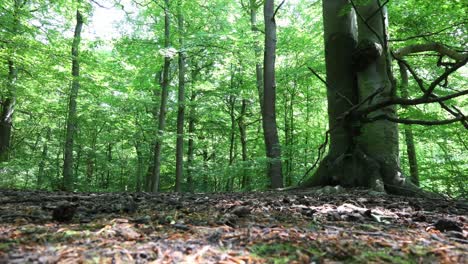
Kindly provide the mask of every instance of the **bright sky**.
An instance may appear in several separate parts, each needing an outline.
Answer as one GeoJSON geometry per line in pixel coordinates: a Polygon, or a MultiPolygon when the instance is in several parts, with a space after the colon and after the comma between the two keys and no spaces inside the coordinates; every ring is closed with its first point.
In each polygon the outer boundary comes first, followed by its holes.
{"type": "MultiPolygon", "coordinates": [[[[102,0],[98,3],[104,7],[93,4],[94,8],[93,14],[86,28],[83,33],[84,37],[91,39],[97,39],[110,40],[114,38],[118,38],[122,34],[119,32],[123,29],[119,27],[120,22],[125,20],[125,12],[119,7],[114,7],[113,4],[108,1],[102,0]]],[[[131,5],[129,0],[120,1],[124,7],[126,12],[135,12],[134,7],[131,5]]]]}

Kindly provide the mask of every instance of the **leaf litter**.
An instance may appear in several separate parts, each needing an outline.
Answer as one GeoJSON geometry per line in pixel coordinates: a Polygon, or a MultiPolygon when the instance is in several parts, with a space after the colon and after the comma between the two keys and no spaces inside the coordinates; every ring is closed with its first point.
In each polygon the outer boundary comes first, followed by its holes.
{"type": "Polygon", "coordinates": [[[146,193],[74,193],[30,191],[0,190],[0,263],[364,263],[468,263],[468,227],[467,222],[468,208],[466,202],[440,199],[427,199],[392,196],[360,190],[349,190],[337,193],[328,193],[320,190],[305,191],[202,194],[146,193]]]}

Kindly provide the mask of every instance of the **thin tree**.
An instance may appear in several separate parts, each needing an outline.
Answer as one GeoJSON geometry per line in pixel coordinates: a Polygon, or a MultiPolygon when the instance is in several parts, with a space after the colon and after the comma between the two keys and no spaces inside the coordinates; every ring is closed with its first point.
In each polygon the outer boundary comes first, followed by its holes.
{"type": "MultiPolygon", "coordinates": [[[[160,80],[161,91],[160,102],[160,107],[158,119],[158,129],[156,143],[154,149],[154,166],[152,167],[151,180],[151,186],[150,190],[153,192],[158,192],[159,190],[160,179],[161,157],[161,152],[163,143],[163,139],[166,122],[166,112],[168,95],[169,79],[169,74],[171,58],[170,58],[169,54],[165,54],[164,61],[163,71],[160,80]]],[[[171,45],[170,36],[170,23],[169,4],[169,0],[165,0],[164,11],[164,46],[167,50],[171,45]]]]}
{"type": "Polygon", "coordinates": [[[177,131],[176,154],[176,170],[175,191],[180,193],[183,178],[183,174],[184,142],[184,129],[185,107],[185,85],[186,61],[184,49],[184,17],[182,11],[182,0],[178,1],[177,15],[178,19],[179,41],[178,69],[178,76],[179,80],[178,91],[178,103],[177,126],[177,131]]]}
{"type": "Polygon", "coordinates": [[[81,39],[81,34],[83,23],[83,17],[78,9],[76,12],[76,23],[73,40],[71,53],[72,59],[72,84],[69,99],[68,112],[65,141],[63,171],[63,184],[62,189],[66,191],[72,191],[74,183],[73,172],[73,152],[74,140],[77,124],[77,100],[80,84],[79,47],[81,39]]]}

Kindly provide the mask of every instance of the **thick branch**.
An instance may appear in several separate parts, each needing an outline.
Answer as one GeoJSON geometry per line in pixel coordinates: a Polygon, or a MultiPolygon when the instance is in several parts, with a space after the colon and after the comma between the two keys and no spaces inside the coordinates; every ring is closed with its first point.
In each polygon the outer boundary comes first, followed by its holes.
{"type": "Polygon", "coordinates": [[[468,90],[464,90],[459,92],[445,96],[441,97],[422,97],[414,99],[394,98],[375,104],[355,112],[356,116],[362,116],[383,108],[394,105],[416,105],[430,103],[442,102],[468,94],[468,90]]]}
{"type": "Polygon", "coordinates": [[[461,61],[467,58],[467,55],[460,53],[445,46],[439,43],[428,43],[424,44],[419,44],[411,45],[401,48],[397,50],[393,53],[396,58],[400,59],[410,54],[431,51],[433,51],[445,56],[449,57],[457,61],[461,61]]]}

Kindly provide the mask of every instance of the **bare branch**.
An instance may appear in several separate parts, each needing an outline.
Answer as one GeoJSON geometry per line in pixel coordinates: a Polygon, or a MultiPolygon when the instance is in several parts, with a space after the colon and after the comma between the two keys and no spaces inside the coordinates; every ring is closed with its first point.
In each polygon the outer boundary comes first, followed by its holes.
{"type": "Polygon", "coordinates": [[[414,99],[394,98],[372,105],[359,111],[356,111],[355,114],[359,116],[362,116],[383,108],[394,105],[417,105],[421,104],[441,102],[456,98],[468,94],[468,90],[464,90],[459,92],[445,96],[441,97],[422,97],[414,99]]]}
{"type": "Polygon", "coordinates": [[[273,16],[273,20],[275,18],[277,13],[281,7],[282,7],[286,0],[283,0],[278,6],[275,10],[273,16]]]}
{"type": "Polygon", "coordinates": [[[457,122],[466,121],[467,119],[466,117],[462,116],[460,116],[456,118],[445,120],[421,120],[405,119],[401,119],[393,117],[386,115],[378,115],[378,116],[370,118],[365,119],[364,122],[372,122],[380,120],[385,120],[396,123],[413,125],[411,124],[429,126],[442,125],[451,124],[457,122]]]}
{"type": "Polygon", "coordinates": [[[308,66],[306,67],[323,83],[324,83],[327,88],[329,88],[329,86],[327,82],[312,68],[308,66]]]}
{"type": "Polygon", "coordinates": [[[454,66],[448,69],[440,76],[435,80],[433,81],[427,90],[424,95],[424,97],[429,97],[437,86],[438,85],[449,76],[449,75],[465,65],[468,61],[468,56],[464,56],[466,57],[462,60],[454,64],[454,66]]]}
{"type": "Polygon", "coordinates": [[[468,20],[464,20],[464,21],[457,23],[451,25],[437,31],[433,32],[429,32],[418,35],[412,36],[406,38],[394,39],[388,40],[391,42],[401,42],[411,40],[413,39],[427,37],[439,34],[447,30],[461,25],[465,25],[468,21],[468,20]]]}

